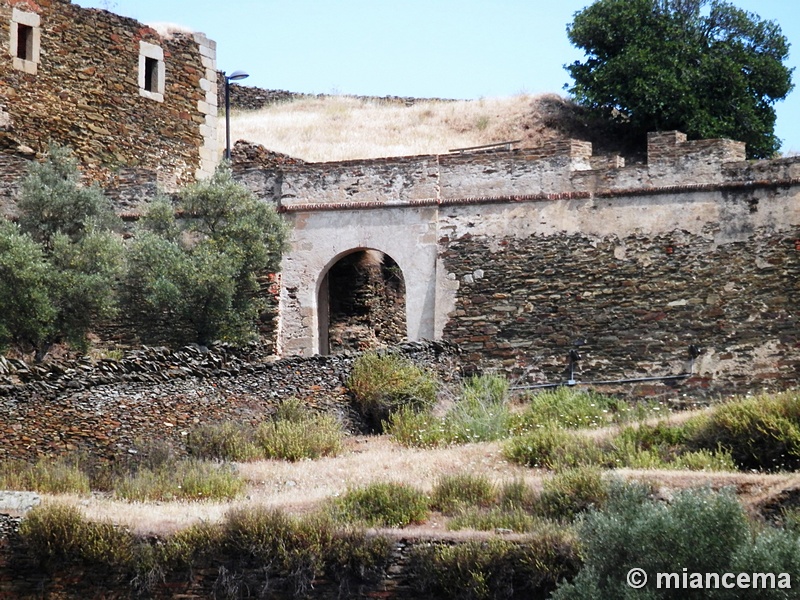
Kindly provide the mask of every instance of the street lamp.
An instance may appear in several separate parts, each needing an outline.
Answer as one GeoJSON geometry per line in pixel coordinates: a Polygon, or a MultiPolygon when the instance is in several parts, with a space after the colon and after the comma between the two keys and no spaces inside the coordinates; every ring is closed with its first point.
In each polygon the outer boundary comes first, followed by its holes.
{"type": "Polygon", "coordinates": [[[231,75],[227,76],[223,70],[222,74],[225,79],[225,107],[226,129],[226,144],[225,159],[231,161],[230,123],[230,81],[237,81],[245,79],[250,76],[247,72],[236,70],[231,75]]]}

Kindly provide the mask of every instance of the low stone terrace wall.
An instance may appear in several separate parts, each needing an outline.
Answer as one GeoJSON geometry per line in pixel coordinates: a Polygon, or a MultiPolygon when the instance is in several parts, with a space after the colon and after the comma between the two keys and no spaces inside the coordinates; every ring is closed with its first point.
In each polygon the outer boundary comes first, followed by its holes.
{"type": "MultiPolygon", "coordinates": [[[[87,357],[73,361],[31,365],[19,360],[0,358],[0,460],[11,458],[35,459],[40,456],[54,456],[79,450],[110,459],[135,449],[138,440],[162,437],[179,443],[191,428],[201,424],[228,420],[257,423],[265,419],[284,399],[296,397],[318,410],[333,413],[352,431],[362,431],[366,427],[352,406],[345,384],[357,354],[295,358],[272,361],[255,345],[241,349],[221,345],[208,349],[191,345],[175,351],[149,347],[127,352],[121,359],[93,360],[87,357]]],[[[443,377],[452,377],[457,370],[454,364],[457,348],[450,344],[434,342],[404,343],[391,349],[419,363],[438,370],[443,377]]]]}

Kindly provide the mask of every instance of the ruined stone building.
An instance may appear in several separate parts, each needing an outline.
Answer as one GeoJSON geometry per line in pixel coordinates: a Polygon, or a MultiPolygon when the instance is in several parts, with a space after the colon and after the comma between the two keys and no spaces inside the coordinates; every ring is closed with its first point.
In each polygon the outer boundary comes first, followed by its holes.
{"type": "Polygon", "coordinates": [[[17,180],[28,159],[45,152],[50,141],[73,148],[87,176],[126,197],[125,190],[137,188],[155,191],[156,184],[168,190],[212,173],[220,158],[217,148],[217,80],[215,43],[198,33],[157,31],[136,21],[104,10],[82,8],[66,0],[0,0],[0,171],[3,182],[17,180]]]}

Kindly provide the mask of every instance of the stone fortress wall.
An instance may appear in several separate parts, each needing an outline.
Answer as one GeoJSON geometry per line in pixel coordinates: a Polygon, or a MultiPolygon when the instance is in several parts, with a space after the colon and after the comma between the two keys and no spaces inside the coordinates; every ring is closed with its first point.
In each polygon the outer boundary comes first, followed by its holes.
{"type": "MultiPolygon", "coordinates": [[[[800,338],[796,320],[800,262],[799,158],[746,162],[742,143],[725,140],[688,141],[679,132],[660,132],[649,136],[647,163],[626,166],[621,156],[593,156],[591,144],[576,140],[552,142],[540,148],[309,164],[242,143],[234,149],[234,173],[265,201],[275,203],[294,225],[292,248],[284,258],[280,282],[280,300],[273,341],[281,355],[313,355],[322,349],[324,275],[340,258],[370,248],[390,255],[403,273],[406,292],[406,323],[409,340],[436,339],[459,343],[471,363],[505,368],[531,383],[563,379],[566,353],[580,339],[584,356],[578,371],[583,380],[677,374],[687,370],[686,348],[690,343],[704,347],[692,381],[713,391],[795,386],[800,378],[800,338]]],[[[101,180],[121,213],[136,219],[140,202],[211,171],[219,157],[214,152],[218,85],[213,43],[200,34],[166,34],[105,11],[81,9],[67,1],[0,0],[0,46],[7,52],[0,69],[0,212],[13,216],[16,186],[28,163],[52,138],[75,148],[89,179],[101,180]]],[[[275,101],[286,94],[257,90],[242,94],[275,101]]]]}
{"type": "Polygon", "coordinates": [[[572,139],[536,149],[287,166],[279,170],[245,168],[239,174],[259,195],[275,202],[294,224],[293,248],[283,260],[280,346],[285,353],[312,354],[319,350],[320,284],[327,269],[351,250],[369,248],[388,253],[403,270],[407,292],[409,338],[433,338],[458,343],[473,364],[506,368],[527,383],[564,381],[567,353],[578,341],[583,359],[578,365],[578,380],[587,381],[685,374],[689,368],[687,348],[692,343],[705,349],[696,362],[691,385],[710,394],[796,386],[800,380],[800,332],[796,326],[800,284],[800,160],[745,161],[744,144],[727,140],[689,141],[677,131],[649,135],[647,163],[626,166],[620,156],[593,157],[590,144],[572,139]]]}
{"type": "Polygon", "coordinates": [[[212,173],[220,158],[217,148],[217,93],[216,44],[200,33],[159,32],[132,19],[97,9],[84,9],[66,0],[0,0],[0,170],[5,198],[11,194],[8,189],[29,158],[42,155],[51,141],[71,147],[81,161],[87,178],[102,182],[106,188],[134,189],[133,194],[119,196],[134,205],[139,191],[151,192],[157,185],[168,190],[212,173]]]}

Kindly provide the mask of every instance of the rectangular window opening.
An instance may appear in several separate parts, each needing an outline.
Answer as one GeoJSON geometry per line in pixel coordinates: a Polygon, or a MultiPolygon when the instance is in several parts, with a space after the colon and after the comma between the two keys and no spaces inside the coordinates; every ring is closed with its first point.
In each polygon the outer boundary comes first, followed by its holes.
{"type": "Polygon", "coordinates": [[[145,78],[144,85],[144,89],[149,92],[158,92],[158,66],[159,61],[155,58],[145,57],[145,67],[144,72],[145,78]]]}
{"type": "Polygon", "coordinates": [[[24,60],[33,60],[33,44],[34,32],[32,26],[21,24],[17,24],[17,58],[24,60]]]}

